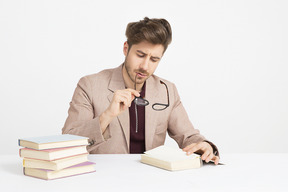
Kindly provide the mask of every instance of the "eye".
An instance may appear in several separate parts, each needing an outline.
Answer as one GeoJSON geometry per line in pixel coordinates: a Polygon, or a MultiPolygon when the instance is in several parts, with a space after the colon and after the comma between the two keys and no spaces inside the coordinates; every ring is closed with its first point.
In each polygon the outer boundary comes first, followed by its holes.
{"type": "Polygon", "coordinates": [[[154,63],[159,61],[159,59],[155,58],[151,58],[151,61],[154,62],[154,63]]]}
{"type": "Polygon", "coordinates": [[[141,55],[137,54],[137,56],[143,58],[144,56],[145,55],[141,55]]]}

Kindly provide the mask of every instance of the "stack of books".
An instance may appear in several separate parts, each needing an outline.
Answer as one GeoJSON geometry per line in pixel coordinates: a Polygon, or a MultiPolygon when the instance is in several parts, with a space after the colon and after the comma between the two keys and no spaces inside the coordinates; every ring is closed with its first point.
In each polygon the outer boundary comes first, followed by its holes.
{"type": "Polygon", "coordinates": [[[59,135],[19,139],[19,146],[25,147],[20,149],[19,150],[19,154],[23,159],[23,171],[25,175],[47,180],[61,178],[76,175],[93,172],[95,172],[95,168],[94,163],[88,161],[88,153],[86,147],[88,144],[88,138],[69,134],[65,134],[63,135],[59,135]]]}

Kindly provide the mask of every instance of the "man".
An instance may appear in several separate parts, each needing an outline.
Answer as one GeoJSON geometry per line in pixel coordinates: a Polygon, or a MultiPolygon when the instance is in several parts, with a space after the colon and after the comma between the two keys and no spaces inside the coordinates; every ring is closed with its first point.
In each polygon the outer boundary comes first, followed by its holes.
{"type": "Polygon", "coordinates": [[[181,102],[178,93],[174,84],[153,74],[172,39],[172,34],[170,24],[164,19],[150,19],[146,17],[138,22],[128,23],[126,31],[127,40],[124,44],[123,50],[125,57],[124,63],[117,68],[104,70],[98,73],[81,78],[74,93],[68,113],[68,117],[62,130],[63,134],[73,134],[89,137],[90,144],[87,148],[90,153],[141,153],[164,144],[167,130],[168,133],[188,155],[194,152],[201,153],[201,158],[207,162],[213,160],[217,165],[219,161],[218,151],[216,146],[207,140],[193,127],[181,102]]]}

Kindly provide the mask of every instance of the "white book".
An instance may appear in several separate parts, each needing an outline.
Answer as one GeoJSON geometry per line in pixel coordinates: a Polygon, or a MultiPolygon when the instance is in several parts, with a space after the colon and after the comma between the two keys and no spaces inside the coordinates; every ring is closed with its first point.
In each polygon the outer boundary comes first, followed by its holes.
{"type": "Polygon", "coordinates": [[[18,140],[20,146],[35,149],[39,150],[48,149],[65,147],[69,147],[83,145],[88,145],[88,140],[89,138],[76,135],[66,134],[62,134],[64,135],[59,135],[45,136],[37,137],[23,138],[18,140]]]}
{"type": "Polygon", "coordinates": [[[182,170],[195,168],[199,168],[203,165],[202,160],[200,155],[196,154],[187,155],[182,149],[169,147],[163,145],[148,151],[141,155],[141,162],[147,164],[158,167],[164,169],[172,171],[182,170]]]}

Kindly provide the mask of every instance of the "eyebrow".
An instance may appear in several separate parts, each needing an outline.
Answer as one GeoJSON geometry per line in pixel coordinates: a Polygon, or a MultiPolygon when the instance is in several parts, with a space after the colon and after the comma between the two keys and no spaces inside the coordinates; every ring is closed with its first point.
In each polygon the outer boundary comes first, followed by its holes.
{"type": "MultiPolygon", "coordinates": [[[[148,55],[147,54],[140,50],[135,50],[139,53],[144,55],[148,55]]],[[[160,57],[150,56],[154,59],[156,59],[160,60],[161,58],[160,57]]]]}

